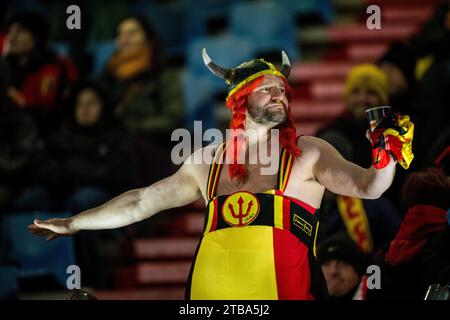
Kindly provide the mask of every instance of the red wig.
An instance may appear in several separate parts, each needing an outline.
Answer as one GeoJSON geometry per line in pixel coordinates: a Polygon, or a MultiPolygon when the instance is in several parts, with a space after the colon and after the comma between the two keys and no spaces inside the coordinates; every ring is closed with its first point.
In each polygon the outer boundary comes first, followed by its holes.
{"type": "MultiPolygon", "coordinates": [[[[226,105],[232,112],[232,117],[230,125],[231,133],[231,140],[233,144],[232,149],[231,147],[232,153],[227,152],[227,156],[230,161],[229,172],[231,179],[245,180],[247,177],[247,171],[244,165],[237,163],[238,155],[245,140],[238,136],[240,132],[245,131],[246,110],[248,102],[248,96],[260,85],[264,78],[264,76],[260,76],[244,86],[227,99],[226,105]]],[[[281,126],[277,127],[280,131],[280,144],[297,159],[301,152],[297,145],[297,138],[295,125],[290,112],[290,108],[288,108],[286,122],[281,126]]],[[[280,78],[284,81],[286,96],[289,102],[292,97],[292,90],[285,78],[280,78]]]]}

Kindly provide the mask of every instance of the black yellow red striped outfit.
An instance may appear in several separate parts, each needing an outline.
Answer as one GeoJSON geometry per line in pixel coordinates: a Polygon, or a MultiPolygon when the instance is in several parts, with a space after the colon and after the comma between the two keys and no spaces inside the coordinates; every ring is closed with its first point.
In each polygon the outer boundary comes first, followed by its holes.
{"type": "Polygon", "coordinates": [[[325,298],[327,294],[326,285],[321,271],[315,257],[315,241],[317,233],[318,223],[316,216],[316,209],[301,201],[284,195],[293,163],[293,157],[283,149],[281,153],[277,188],[256,194],[246,191],[240,191],[229,195],[215,196],[225,153],[223,145],[218,148],[209,172],[207,189],[208,203],[206,210],[204,231],[197,250],[190,274],[186,294],[188,299],[300,299],[305,300],[325,298]]]}

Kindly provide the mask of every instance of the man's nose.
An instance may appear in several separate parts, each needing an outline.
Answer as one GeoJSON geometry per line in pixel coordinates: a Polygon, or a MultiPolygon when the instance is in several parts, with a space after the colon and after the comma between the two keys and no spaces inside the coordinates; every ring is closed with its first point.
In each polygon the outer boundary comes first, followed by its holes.
{"type": "Polygon", "coordinates": [[[335,274],[339,272],[339,265],[338,261],[331,261],[330,266],[331,271],[334,275],[335,274]]]}
{"type": "Polygon", "coordinates": [[[284,94],[280,88],[275,87],[271,89],[271,95],[273,99],[280,99],[284,98],[285,95],[284,94]]]}

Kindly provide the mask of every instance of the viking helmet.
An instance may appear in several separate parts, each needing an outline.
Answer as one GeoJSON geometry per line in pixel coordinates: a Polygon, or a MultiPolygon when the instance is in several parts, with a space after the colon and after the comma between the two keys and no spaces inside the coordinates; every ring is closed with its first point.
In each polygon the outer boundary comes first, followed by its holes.
{"type": "Polygon", "coordinates": [[[269,74],[279,76],[287,79],[290,72],[291,65],[288,57],[284,51],[281,52],[282,56],[282,67],[279,71],[272,63],[268,62],[261,58],[248,61],[241,64],[235,68],[225,68],[214,63],[207,53],[206,49],[203,47],[202,54],[205,65],[209,68],[209,70],[217,76],[225,80],[230,87],[230,90],[228,94],[227,99],[238,90],[253,80],[261,76],[269,74]]]}

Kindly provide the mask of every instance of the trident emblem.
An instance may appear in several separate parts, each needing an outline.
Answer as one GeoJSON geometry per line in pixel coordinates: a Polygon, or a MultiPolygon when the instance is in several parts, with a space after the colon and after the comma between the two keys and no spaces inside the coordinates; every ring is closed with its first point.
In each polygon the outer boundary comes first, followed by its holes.
{"type": "Polygon", "coordinates": [[[233,217],[239,219],[239,226],[242,226],[243,224],[242,222],[243,218],[247,217],[253,205],[253,200],[250,201],[247,207],[246,213],[244,215],[242,206],[244,202],[242,196],[240,196],[237,202],[239,206],[239,212],[237,215],[235,212],[232,204],[230,202],[228,206],[228,207],[233,217]]]}
{"type": "Polygon", "coordinates": [[[247,225],[255,219],[259,212],[259,203],[256,197],[252,194],[248,192],[240,192],[232,195],[227,198],[223,206],[222,213],[225,221],[229,224],[233,226],[243,226],[247,225]],[[244,218],[246,220],[244,223],[244,218]]]}

